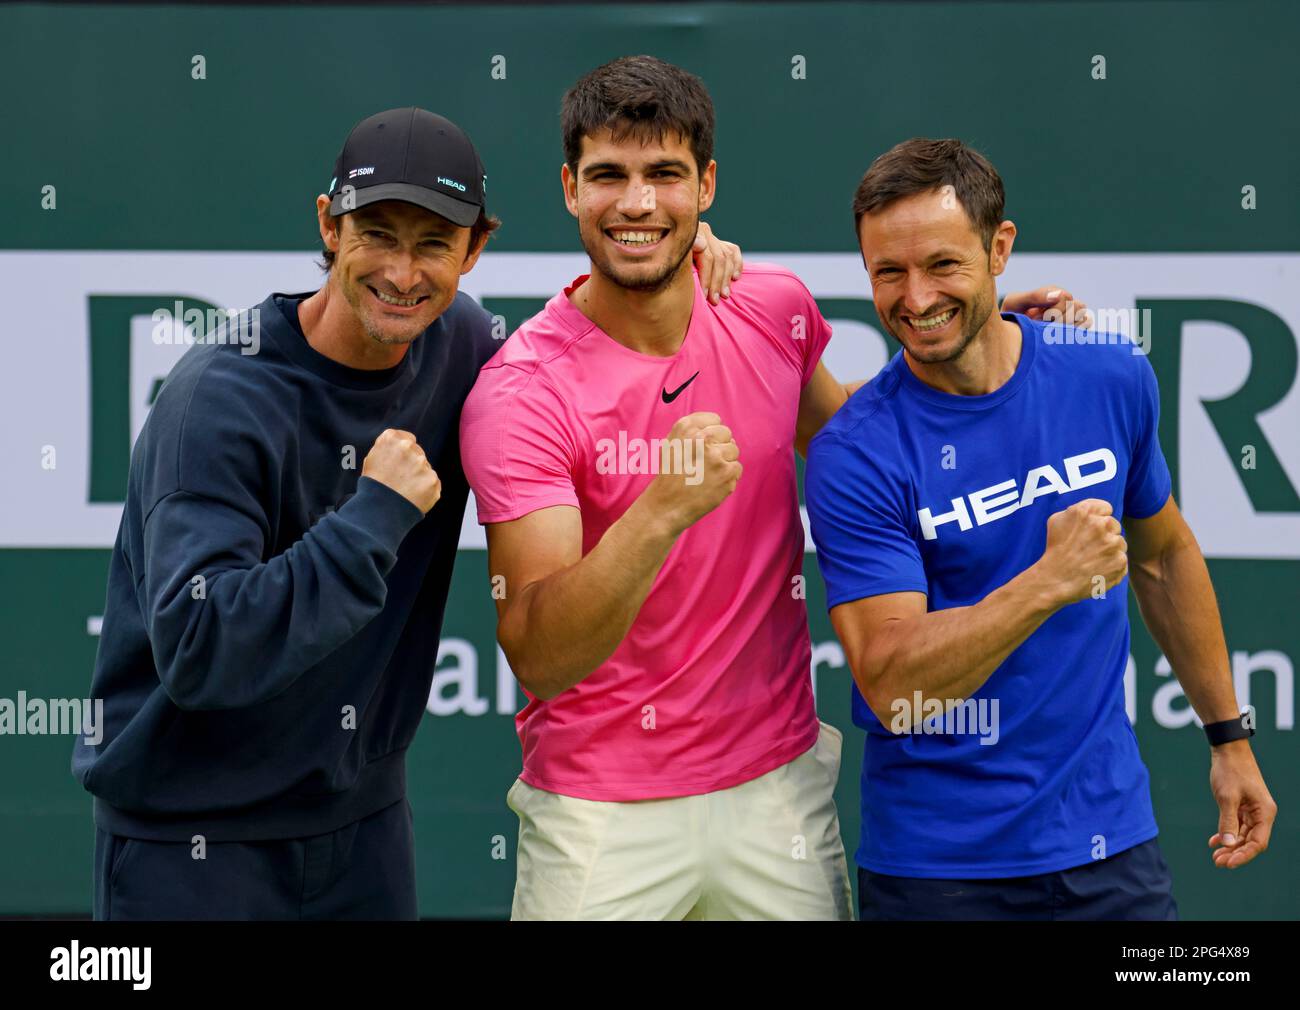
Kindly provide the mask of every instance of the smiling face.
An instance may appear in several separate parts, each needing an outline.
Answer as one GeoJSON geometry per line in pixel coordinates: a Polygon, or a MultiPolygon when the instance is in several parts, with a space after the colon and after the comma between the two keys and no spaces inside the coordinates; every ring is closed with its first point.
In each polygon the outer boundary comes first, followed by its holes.
{"type": "Polygon", "coordinates": [[[456,296],[459,277],[473,268],[487,235],[476,250],[469,250],[470,228],[457,226],[436,214],[404,201],[380,201],[332,219],[328,216],[328,197],[318,207],[323,242],[336,254],[330,278],[349,305],[367,336],[380,344],[395,345],[411,343],[449,307],[456,296]]]}
{"type": "Polygon", "coordinates": [[[950,187],[906,196],[861,217],[858,233],[863,259],[870,277],[875,307],[883,325],[915,361],[926,365],[956,360],[984,329],[996,305],[996,277],[1003,272],[1015,233],[1014,225],[1004,220],[993,236],[990,250],[986,250],[977,231],[950,187]]]}
{"type": "Polygon", "coordinates": [[[565,164],[562,175],[568,209],[578,219],[581,239],[595,270],[622,288],[655,292],[668,284],[689,256],[696,235],[700,213],[712,204],[716,166],[712,160],[701,177],[689,145],[677,133],[666,133],[662,141],[642,139],[631,133],[618,143],[613,140],[612,131],[605,130],[595,136],[584,136],[576,175],[565,164]]]}

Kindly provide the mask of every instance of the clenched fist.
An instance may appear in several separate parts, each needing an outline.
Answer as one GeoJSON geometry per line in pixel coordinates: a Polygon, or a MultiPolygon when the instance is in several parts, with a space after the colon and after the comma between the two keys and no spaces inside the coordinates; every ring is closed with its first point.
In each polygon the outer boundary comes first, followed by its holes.
{"type": "Polygon", "coordinates": [[[739,459],[739,449],[730,430],[714,412],[697,412],[680,418],[673,426],[661,447],[659,472],[644,493],[648,502],[680,532],[714,509],[735,490],[743,469],[739,459]]]}
{"type": "Polygon", "coordinates": [[[1058,593],[1063,605],[1080,601],[1093,595],[1096,576],[1104,578],[1107,591],[1115,585],[1127,574],[1127,544],[1121,534],[1121,526],[1108,502],[1098,499],[1086,499],[1048,517],[1046,550],[1037,564],[1058,593]]]}
{"type": "Polygon", "coordinates": [[[378,437],[363,461],[362,474],[383,484],[400,494],[426,514],[437,503],[441,494],[440,480],[413,435],[405,430],[385,429],[378,437]]]}

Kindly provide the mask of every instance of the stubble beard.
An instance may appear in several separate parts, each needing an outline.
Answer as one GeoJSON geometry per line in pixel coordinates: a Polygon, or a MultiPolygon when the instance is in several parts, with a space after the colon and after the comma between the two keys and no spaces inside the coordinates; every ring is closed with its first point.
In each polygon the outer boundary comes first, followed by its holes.
{"type": "MultiPolygon", "coordinates": [[[[341,283],[344,297],[352,309],[365,334],[376,343],[386,346],[394,346],[410,344],[422,334],[429,324],[424,322],[414,333],[395,335],[381,328],[374,320],[365,302],[364,282],[341,283]]],[[[431,295],[429,301],[431,303],[436,300],[431,295]]]]}
{"type": "Polygon", "coordinates": [[[887,327],[891,335],[907,352],[918,363],[930,365],[956,361],[962,356],[975,338],[983,329],[992,311],[992,302],[985,294],[979,294],[969,303],[958,303],[958,311],[963,323],[962,338],[954,350],[946,352],[942,351],[932,352],[929,356],[917,353],[909,343],[901,337],[899,333],[912,333],[907,324],[898,319],[892,320],[892,325],[887,327]]]}
{"type": "MultiPolygon", "coordinates": [[[[602,244],[606,237],[602,229],[597,229],[595,236],[583,235],[582,240],[594,269],[619,287],[629,290],[651,293],[661,290],[671,283],[692,249],[698,228],[697,218],[688,239],[679,249],[669,251],[665,266],[651,275],[639,275],[621,271],[605,253],[602,244]]],[[[683,230],[673,227],[669,234],[681,233],[683,230]]]]}

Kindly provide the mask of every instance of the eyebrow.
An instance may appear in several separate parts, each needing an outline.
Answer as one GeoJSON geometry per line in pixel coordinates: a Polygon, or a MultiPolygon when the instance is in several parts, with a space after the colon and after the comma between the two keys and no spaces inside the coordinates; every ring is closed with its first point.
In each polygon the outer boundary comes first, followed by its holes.
{"type": "MultiPolygon", "coordinates": [[[[354,220],[359,229],[370,226],[376,226],[394,229],[394,225],[388,215],[381,212],[372,211],[368,212],[356,211],[354,215],[354,220]]],[[[453,234],[456,229],[452,223],[440,218],[437,222],[427,225],[422,232],[424,237],[433,236],[445,238],[453,234]]]]}
{"type": "MultiPolygon", "coordinates": [[[[932,263],[944,259],[960,259],[960,253],[957,251],[944,248],[928,256],[923,262],[932,263]]],[[[891,259],[885,258],[876,261],[872,267],[873,270],[885,267],[897,267],[901,264],[891,259]]]]}
{"type": "MultiPolygon", "coordinates": [[[[581,173],[584,178],[589,178],[602,171],[625,171],[626,167],[623,163],[612,161],[603,161],[593,163],[585,167],[581,173]]],[[[689,174],[689,164],[679,159],[663,159],[651,163],[647,166],[646,171],[653,171],[659,169],[672,168],[689,174]]]]}

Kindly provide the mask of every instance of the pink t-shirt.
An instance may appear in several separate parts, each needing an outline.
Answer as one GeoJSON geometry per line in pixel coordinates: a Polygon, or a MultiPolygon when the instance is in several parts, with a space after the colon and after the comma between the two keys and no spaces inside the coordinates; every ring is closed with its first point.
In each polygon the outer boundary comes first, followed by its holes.
{"type": "Polygon", "coordinates": [[[532,698],[516,719],[523,752],[523,781],[539,789],[586,799],[624,801],[701,794],[741,784],[788,762],[813,746],[819,729],[810,684],[810,641],[800,575],[804,541],[799,513],[793,448],[799,399],[832,333],[805,286],[792,272],[774,264],[746,264],[728,299],[711,306],[695,274],[694,306],[684,342],[673,357],[648,356],[621,345],[595,326],[566,296],[589,276],[581,276],[515,332],[482,370],[461,414],[462,459],[484,525],[509,521],[548,506],[571,505],[581,509],[585,555],[654,478],[642,464],[651,455],[635,441],[666,437],[677,419],[697,411],[715,411],[734,433],[744,470],[735,493],[678,537],[626,638],[607,661],[572,688],[547,701],[532,698]]]}

